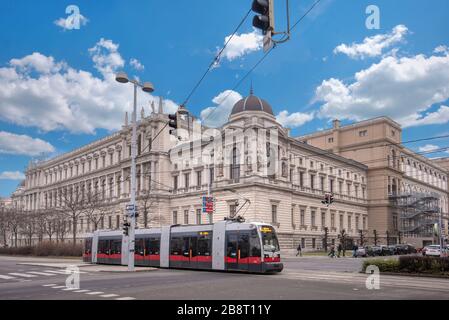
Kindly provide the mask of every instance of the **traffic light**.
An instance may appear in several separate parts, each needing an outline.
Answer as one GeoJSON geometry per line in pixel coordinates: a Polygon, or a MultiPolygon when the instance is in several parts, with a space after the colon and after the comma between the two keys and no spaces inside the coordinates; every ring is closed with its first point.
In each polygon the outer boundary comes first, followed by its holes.
{"type": "Polygon", "coordinates": [[[169,119],[169,127],[171,128],[169,132],[171,136],[172,135],[176,135],[176,131],[178,128],[177,114],[170,114],[168,115],[169,119]]]}
{"type": "Polygon", "coordinates": [[[261,30],[265,36],[269,31],[274,31],[274,0],[253,0],[252,7],[252,11],[253,11],[259,14],[255,15],[253,19],[253,26],[261,30]]]}
{"type": "Polygon", "coordinates": [[[324,197],[324,200],[320,201],[323,202],[321,203],[328,206],[332,204],[334,201],[334,199],[333,194],[326,193],[324,197]]]}
{"type": "Polygon", "coordinates": [[[132,225],[128,222],[125,222],[123,225],[123,234],[126,236],[130,235],[129,234],[129,227],[132,225]]]}

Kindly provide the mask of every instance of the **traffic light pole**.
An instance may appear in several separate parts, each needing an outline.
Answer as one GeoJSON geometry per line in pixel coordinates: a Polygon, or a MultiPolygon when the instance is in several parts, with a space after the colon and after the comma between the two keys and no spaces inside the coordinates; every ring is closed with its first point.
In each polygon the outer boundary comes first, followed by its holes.
{"type": "Polygon", "coordinates": [[[135,269],[134,252],[135,254],[135,227],[136,219],[135,215],[136,211],[136,165],[137,127],[136,115],[137,107],[137,83],[134,83],[134,98],[132,120],[132,127],[131,150],[131,186],[130,203],[133,209],[128,213],[131,217],[131,224],[129,229],[128,248],[128,271],[134,271],[135,269]]]}

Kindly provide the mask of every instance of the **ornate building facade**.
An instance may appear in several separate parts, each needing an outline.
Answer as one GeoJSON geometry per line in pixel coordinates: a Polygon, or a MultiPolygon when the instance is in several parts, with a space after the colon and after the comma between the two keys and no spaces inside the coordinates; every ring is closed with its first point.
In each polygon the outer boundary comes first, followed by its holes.
{"type": "MultiPolygon", "coordinates": [[[[277,228],[282,250],[293,250],[300,242],[307,251],[324,247],[325,229],[328,233],[327,245],[338,242],[338,235],[343,231],[357,242],[361,235],[366,235],[370,226],[368,211],[369,205],[368,166],[334,153],[325,151],[290,136],[290,131],[277,122],[270,105],[250,92],[249,96],[236,103],[226,124],[220,128],[212,129],[201,126],[190,118],[180,120],[180,125],[184,130],[184,137],[181,141],[173,136],[166,125],[169,117],[163,113],[161,102],[158,112],[145,116],[143,109],[138,123],[137,172],[137,197],[140,215],[138,219],[139,227],[157,226],[165,224],[197,224],[218,221],[236,214],[243,216],[248,221],[259,221],[273,224],[277,228]],[[213,214],[202,213],[202,197],[208,194],[215,198],[215,209],[213,214]],[[324,195],[329,192],[333,193],[335,201],[330,207],[322,203],[324,195]],[[148,214],[142,214],[142,207],[148,208],[148,214]]],[[[125,217],[125,208],[129,201],[130,187],[130,148],[131,128],[126,117],[124,125],[120,131],[73,151],[44,162],[31,164],[27,170],[25,183],[12,196],[14,206],[29,212],[61,208],[64,194],[92,192],[100,195],[101,200],[108,209],[98,228],[103,229],[120,229],[125,217]]],[[[88,217],[80,216],[77,222],[77,241],[94,228],[88,217]]],[[[75,229],[67,219],[67,230],[70,234],[75,229]]]]}

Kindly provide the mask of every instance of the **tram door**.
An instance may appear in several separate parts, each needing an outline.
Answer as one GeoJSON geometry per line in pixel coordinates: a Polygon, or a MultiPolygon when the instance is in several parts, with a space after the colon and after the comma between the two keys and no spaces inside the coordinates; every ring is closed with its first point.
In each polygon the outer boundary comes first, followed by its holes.
{"type": "Polygon", "coordinates": [[[227,244],[226,253],[226,264],[228,270],[248,270],[249,268],[248,262],[249,252],[249,233],[245,232],[228,232],[226,244],[227,244]]]}
{"type": "Polygon", "coordinates": [[[197,252],[198,252],[197,244],[198,240],[197,236],[184,236],[183,239],[183,256],[184,258],[182,263],[182,267],[185,268],[197,268],[198,266],[197,252]]]}

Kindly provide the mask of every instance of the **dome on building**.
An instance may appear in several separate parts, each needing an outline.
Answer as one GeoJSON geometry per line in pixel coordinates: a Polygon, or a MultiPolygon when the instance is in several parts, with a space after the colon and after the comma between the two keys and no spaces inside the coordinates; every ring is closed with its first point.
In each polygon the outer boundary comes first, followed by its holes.
{"type": "Polygon", "coordinates": [[[231,114],[231,116],[245,111],[262,111],[274,116],[272,108],[269,103],[253,94],[253,90],[251,88],[250,94],[249,96],[237,102],[233,107],[231,114]]]}

